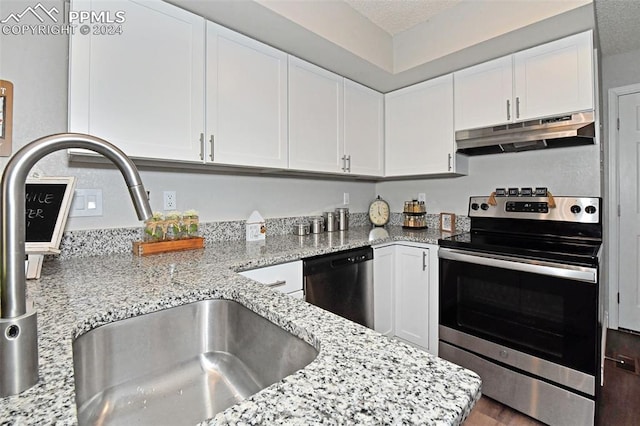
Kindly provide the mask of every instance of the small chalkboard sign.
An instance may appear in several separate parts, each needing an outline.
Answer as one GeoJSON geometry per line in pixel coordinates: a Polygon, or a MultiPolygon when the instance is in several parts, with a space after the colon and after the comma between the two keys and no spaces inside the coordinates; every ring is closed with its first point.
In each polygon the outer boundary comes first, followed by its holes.
{"type": "Polygon", "coordinates": [[[73,196],[75,185],[75,177],[42,177],[40,178],[29,178],[26,183],[25,193],[26,197],[25,210],[26,240],[26,253],[37,253],[56,252],[60,244],[73,196]]]}

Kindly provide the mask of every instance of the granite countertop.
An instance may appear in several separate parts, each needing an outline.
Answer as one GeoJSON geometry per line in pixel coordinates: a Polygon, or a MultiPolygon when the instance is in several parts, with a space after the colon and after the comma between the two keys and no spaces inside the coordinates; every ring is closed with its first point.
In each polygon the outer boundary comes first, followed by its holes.
{"type": "Polygon", "coordinates": [[[440,231],[407,231],[399,227],[389,227],[389,236],[369,242],[369,228],[356,228],[348,231],[299,237],[293,235],[269,236],[264,243],[246,243],[242,241],[212,243],[202,250],[141,257],[125,254],[45,262],[40,280],[29,281],[27,290],[38,311],[40,380],[37,385],[17,396],[0,398],[0,421],[2,425],[76,424],[72,352],[72,340],[91,329],[117,320],[205,299],[220,298],[235,300],[320,349],[317,358],[306,367],[222,412],[204,424],[459,424],[464,420],[480,395],[480,379],[475,373],[262,285],[239,275],[238,271],[366,245],[397,241],[408,241],[436,244],[440,231]]]}

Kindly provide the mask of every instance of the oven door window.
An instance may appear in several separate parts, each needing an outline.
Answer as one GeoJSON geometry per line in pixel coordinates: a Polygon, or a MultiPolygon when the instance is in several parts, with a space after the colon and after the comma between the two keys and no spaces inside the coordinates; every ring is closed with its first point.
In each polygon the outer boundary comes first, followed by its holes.
{"type": "Polygon", "coordinates": [[[440,323],[448,327],[590,374],[595,374],[595,338],[597,330],[597,284],[531,273],[444,259],[440,259],[440,323]]]}

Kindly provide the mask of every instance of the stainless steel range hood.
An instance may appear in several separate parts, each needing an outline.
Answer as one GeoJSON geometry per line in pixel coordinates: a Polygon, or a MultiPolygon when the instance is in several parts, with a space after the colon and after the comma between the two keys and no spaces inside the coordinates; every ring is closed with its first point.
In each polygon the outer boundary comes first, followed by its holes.
{"type": "Polygon", "coordinates": [[[517,152],[538,149],[562,147],[593,144],[595,135],[594,112],[584,112],[486,128],[457,131],[456,136],[457,152],[468,155],[477,155],[510,152],[517,152]]]}

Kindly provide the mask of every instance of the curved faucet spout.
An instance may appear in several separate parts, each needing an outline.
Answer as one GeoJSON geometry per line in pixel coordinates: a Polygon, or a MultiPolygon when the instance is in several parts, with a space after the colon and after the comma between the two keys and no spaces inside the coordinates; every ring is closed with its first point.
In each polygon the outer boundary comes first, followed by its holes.
{"type": "Polygon", "coordinates": [[[37,383],[37,332],[35,328],[35,311],[29,312],[26,301],[25,250],[25,185],[28,174],[37,161],[55,151],[73,148],[87,149],[103,155],[111,161],[120,171],[127,185],[138,216],[141,220],[150,218],[152,213],[145,190],[136,167],[133,163],[120,149],[106,141],[89,135],[68,133],[63,133],[40,138],[26,145],[12,156],[6,166],[0,184],[1,195],[0,206],[0,331],[5,331],[0,336],[0,397],[21,392],[37,383]],[[35,382],[32,368],[33,362],[25,362],[28,357],[32,358],[35,351],[35,382]],[[23,342],[27,337],[36,342],[23,342]]]}
{"type": "Polygon", "coordinates": [[[18,151],[8,162],[1,181],[1,191],[2,197],[0,209],[2,224],[0,231],[1,244],[0,253],[2,259],[0,280],[1,284],[0,293],[1,297],[0,318],[12,318],[22,315],[26,312],[24,259],[25,253],[25,184],[28,174],[35,163],[48,154],[62,149],[77,148],[87,149],[101,154],[113,162],[120,170],[129,189],[138,217],[142,220],[151,217],[151,209],[147,199],[147,195],[135,165],[120,149],[101,139],[88,135],[67,133],[48,136],[31,142],[18,151]]]}

